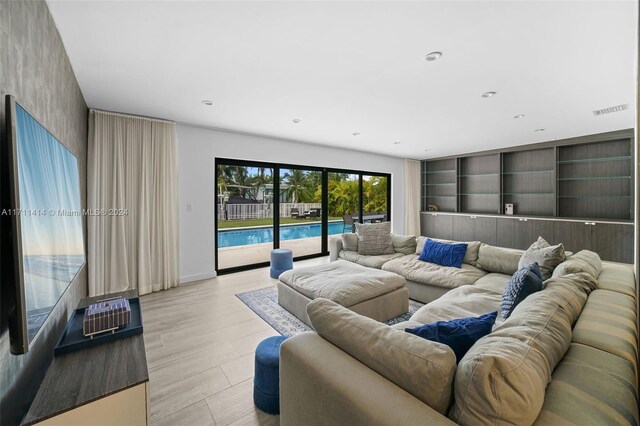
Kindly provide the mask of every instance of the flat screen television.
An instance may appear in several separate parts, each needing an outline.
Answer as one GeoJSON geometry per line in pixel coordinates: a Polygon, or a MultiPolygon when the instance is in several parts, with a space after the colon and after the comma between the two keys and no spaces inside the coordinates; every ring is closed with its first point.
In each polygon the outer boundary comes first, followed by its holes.
{"type": "Polygon", "coordinates": [[[8,288],[2,297],[8,297],[8,321],[11,352],[16,355],[26,353],[53,309],[85,263],[85,255],[78,162],[75,156],[31,114],[10,95],[6,96],[7,149],[9,206],[3,206],[3,215],[9,215],[10,262],[7,282],[8,288]]]}

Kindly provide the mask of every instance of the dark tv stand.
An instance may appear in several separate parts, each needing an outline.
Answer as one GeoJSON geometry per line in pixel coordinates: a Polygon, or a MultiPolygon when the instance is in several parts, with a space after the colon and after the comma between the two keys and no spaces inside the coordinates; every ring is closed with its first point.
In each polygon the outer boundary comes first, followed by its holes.
{"type": "MultiPolygon", "coordinates": [[[[22,424],[27,425],[37,424],[94,425],[113,425],[117,424],[136,425],[148,425],[149,377],[143,335],[136,335],[108,343],[55,357],[22,424]]],[[[80,302],[79,307],[84,307],[108,296],[85,298],[80,302]]],[[[137,297],[137,290],[109,294],[109,296],[121,295],[128,298],[137,297]]]]}

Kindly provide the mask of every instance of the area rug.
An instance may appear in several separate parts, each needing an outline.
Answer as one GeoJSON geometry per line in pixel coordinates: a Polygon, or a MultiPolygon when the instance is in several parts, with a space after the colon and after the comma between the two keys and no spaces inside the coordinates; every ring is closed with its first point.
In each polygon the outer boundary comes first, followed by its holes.
{"type": "MultiPolygon", "coordinates": [[[[278,304],[277,288],[273,287],[267,287],[235,295],[280,334],[289,337],[311,330],[311,328],[278,304]]],[[[409,312],[387,321],[386,324],[392,325],[409,319],[423,304],[412,300],[409,300],[409,312]]]]}

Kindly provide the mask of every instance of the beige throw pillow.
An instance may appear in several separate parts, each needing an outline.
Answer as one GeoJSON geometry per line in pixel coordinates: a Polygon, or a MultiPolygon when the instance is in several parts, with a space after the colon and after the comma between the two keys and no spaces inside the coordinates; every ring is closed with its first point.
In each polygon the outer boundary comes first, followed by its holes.
{"type": "Polygon", "coordinates": [[[537,241],[532,244],[525,252],[520,259],[518,264],[518,268],[522,268],[535,262],[537,262],[542,273],[543,280],[549,279],[551,276],[555,268],[561,263],[565,261],[566,257],[562,243],[552,246],[543,238],[539,236],[537,241]]]}
{"type": "Polygon", "coordinates": [[[394,251],[397,253],[408,254],[412,254],[416,249],[416,237],[412,235],[401,235],[391,234],[391,237],[394,251]]]}
{"type": "Polygon", "coordinates": [[[439,412],[445,415],[451,401],[453,380],[456,367],[456,360],[453,351],[446,345],[418,337],[355,313],[327,299],[318,298],[307,305],[307,312],[311,323],[318,334],[359,361],[439,412]]]}
{"type": "Polygon", "coordinates": [[[477,267],[488,272],[493,272],[511,275],[519,269],[518,264],[523,252],[522,250],[492,246],[484,243],[482,243],[479,250],[479,255],[477,263],[477,267]]]}
{"type": "Polygon", "coordinates": [[[342,236],[341,237],[343,248],[344,250],[357,252],[358,250],[358,238],[356,234],[352,233],[344,233],[340,235],[342,236]]]}
{"type": "Polygon", "coordinates": [[[356,232],[358,239],[358,245],[357,252],[363,255],[372,255],[393,254],[394,252],[393,243],[391,237],[391,222],[381,222],[383,223],[365,224],[356,223],[356,232]]]}

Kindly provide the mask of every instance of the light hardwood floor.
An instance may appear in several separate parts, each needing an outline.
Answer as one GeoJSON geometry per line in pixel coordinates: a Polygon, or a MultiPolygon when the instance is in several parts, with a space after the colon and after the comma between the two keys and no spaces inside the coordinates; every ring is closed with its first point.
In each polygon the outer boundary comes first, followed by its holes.
{"type": "MultiPolygon", "coordinates": [[[[277,280],[270,278],[268,267],[255,270],[226,275],[141,297],[145,330],[144,337],[150,376],[150,412],[151,424],[160,426],[237,425],[279,425],[279,417],[267,414],[255,408],[253,401],[254,352],[258,343],[268,336],[279,334],[237,298],[235,294],[269,286],[275,286],[277,280]]],[[[295,263],[295,267],[316,265],[328,262],[328,257],[324,257],[295,263]]]]}

